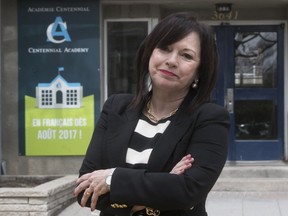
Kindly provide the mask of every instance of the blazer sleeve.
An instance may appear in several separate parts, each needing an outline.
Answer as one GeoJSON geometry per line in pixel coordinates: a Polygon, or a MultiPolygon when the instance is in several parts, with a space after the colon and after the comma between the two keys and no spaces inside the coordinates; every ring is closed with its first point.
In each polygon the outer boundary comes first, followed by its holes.
{"type": "Polygon", "coordinates": [[[110,105],[113,100],[112,97],[105,102],[98,121],[93,132],[93,134],[90,143],[88,147],[81,167],[79,171],[79,175],[81,176],[86,173],[87,173],[103,168],[102,165],[102,156],[101,151],[103,144],[105,141],[105,136],[107,128],[107,120],[110,108],[111,105],[110,105]]]}
{"type": "Polygon", "coordinates": [[[103,155],[106,139],[107,141],[106,133],[110,124],[114,124],[111,122],[109,122],[109,116],[112,113],[116,113],[120,115],[127,106],[131,101],[134,95],[128,94],[119,94],[117,95],[113,95],[108,98],[105,102],[102,109],[101,113],[96,125],[89,145],[87,149],[86,154],[83,161],[79,172],[80,176],[87,173],[100,169],[104,169],[109,168],[105,163],[105,155],[103,155]]]}
{"type": "Polygon", "coordinates": [[[161,172],[149,172],[145,170],[135,170],[123,168],[117,168],[114,172],[112,179],[110,195],[110,201],[113,203],[124,203],[131,206],[136,205],[143,205],[162,210],[189,209],[204,200],[211,189],[217,180],[224,166],[227,156],[227,151],[229,131],[229,113],[222,107],[209,103],[201,106],[191,117],[191,126],[181,142],[186,144],[184,155],[191,154],[195,159],[195,161],[190,169],[186,170],[184,174],[178,175],[161,172]]]}
{"type": "MultiPolygon", "coordinates": [[[[122,109],[131,101],[131,96],[116,95],[112,95],[112,96],[108,98],[104,104],[99,118],[96,125],[89,145],[87,149],[86,153],[79,171],[79,176],[101,169],[112,168],[106,166],[105,161],[105,156],[103,153],[105,146],[106,138],[106,134],[109,122],[108,123],[109,116],[112,112],[116,112],[122,109]]],[[[101,210],[109,206],[109,194],[100,197],[97,203],[96,208],[101,210]]],[[[80,204],[84,191],[82,191],[77,198],[79,204],[80,204]]],[[[90,207],[91,197],[86,204],[87,207],[90,207]]]]}

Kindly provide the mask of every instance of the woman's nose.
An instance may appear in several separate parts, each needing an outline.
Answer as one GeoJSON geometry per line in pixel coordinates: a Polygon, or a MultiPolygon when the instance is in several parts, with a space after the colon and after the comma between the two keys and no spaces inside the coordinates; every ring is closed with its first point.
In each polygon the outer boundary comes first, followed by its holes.
{"type": "Polygon", "coordinates": [[[166,66],[167,64],[170,68],[171,67],[177,66],[177,60],[178,62],[177,53],[169,53],[169,55],[167,57],[166,62],[166,66]]]}

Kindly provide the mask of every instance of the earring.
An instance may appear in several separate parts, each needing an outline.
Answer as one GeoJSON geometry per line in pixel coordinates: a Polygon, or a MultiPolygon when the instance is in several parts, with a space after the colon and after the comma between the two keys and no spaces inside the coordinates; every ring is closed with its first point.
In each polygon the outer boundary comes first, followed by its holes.
{"type": "Polygon", "coordinates": [[[195,79],[192,85],[193,90],[194,89],[198,88],[198,84],[199,80],[197,79],[195,79]]]}

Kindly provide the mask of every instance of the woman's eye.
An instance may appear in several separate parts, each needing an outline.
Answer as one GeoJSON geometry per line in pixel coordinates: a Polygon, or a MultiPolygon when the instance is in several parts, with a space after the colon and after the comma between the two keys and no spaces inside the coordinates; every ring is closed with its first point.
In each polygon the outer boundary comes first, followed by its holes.
{"type": "Polygon", "coordinates": [[[192,55],[185,53],[183,53],[182,56],[183,57],[188,60],[193,60],[194,59],[192,55]]]}

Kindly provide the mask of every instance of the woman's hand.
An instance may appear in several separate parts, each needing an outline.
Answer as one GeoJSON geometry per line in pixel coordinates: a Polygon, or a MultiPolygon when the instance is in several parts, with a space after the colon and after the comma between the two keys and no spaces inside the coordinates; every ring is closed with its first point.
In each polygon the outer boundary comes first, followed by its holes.
{"type": "Polygon", "coordinates": [[[77,196],[81,191],[85,190],[83,196],[81,200],[81,205],[83,208],[86,204],[91,195],[92,195],[91,200],[91,211],[94,211],[99,197],[100,196],[104,194],[109,192],[109,188],[107,186],[105,182],[106,177],[115,169],[108,169],[104,170],[99,170],[89,173],[85,174],[78,178],[77,182],[76,180],[77,186],[74,191],[74,196],[77,196]]]}
{"type": "Polygon", "coordinates": [[[173,167],[173,168],[170,172],[171,174],[175,174],[179,175],[184,173],[184,171],[191,167],[193,162],[194,162],[194,158],[189,154],[185,156],[173,167]]]}

